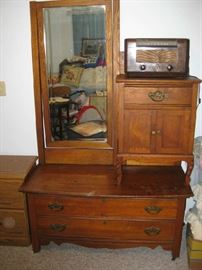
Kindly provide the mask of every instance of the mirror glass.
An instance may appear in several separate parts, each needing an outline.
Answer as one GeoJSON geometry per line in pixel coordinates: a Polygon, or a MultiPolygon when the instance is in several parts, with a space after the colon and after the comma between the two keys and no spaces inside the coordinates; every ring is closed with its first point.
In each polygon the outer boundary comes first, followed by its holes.
{"type": "Polygon", "coordinates": [[[105,6],[100,5],[98,6],[84,6],[62,7],[45,8],[43,11],[44,23],[44,32],[46,71],[47,75],[47,91],[49,111],[49,119],[52,141],[65,140],[87,140],[106,141],[107,135],[107,98],[106,55],[105,24],[105,6]]]}

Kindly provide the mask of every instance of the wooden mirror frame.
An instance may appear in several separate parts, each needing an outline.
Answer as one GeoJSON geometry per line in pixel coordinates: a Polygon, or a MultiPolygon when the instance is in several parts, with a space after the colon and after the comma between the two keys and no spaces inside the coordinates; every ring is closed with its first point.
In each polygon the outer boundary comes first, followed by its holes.
{"type": "Polygon", "coordinates": [[[39,163],[43,164],[47,163],[62,164],[105,164],[110,165],[115,164],[115,139],[114,128],[115,122],[113,98],[114,98],[115,86],[115,79],[119,71],[119,0],[60,0],[58,1],[48,1],[38,2],[34,1],[30,2],[31,20],[32,46],[33,69],[34,77],[35,110],[39,159],[39,163]],[[107,107],[109,108],[107,114],[107,125],[108,127],[107,142],[93,141],[73,141],[67,140],[55,141],[51,141],[50,130],[47,131],[47,121],[51,120],[46,118],[50,115],[48,115],[48,110],[44,110],[44,104],[48,104],[47,95],[44,98],[43,94],[46,89],[47,92],[47,77],[40,74],[46,74],[45,65],[45,53],[43,48],[44,44],[40,41],[43,35],[43,26],[42,9],[50,7],[75,6],[85,6],[87,5],[106,5],[106,40],[108,44],[106,48],[107,60],[107,107]]]}

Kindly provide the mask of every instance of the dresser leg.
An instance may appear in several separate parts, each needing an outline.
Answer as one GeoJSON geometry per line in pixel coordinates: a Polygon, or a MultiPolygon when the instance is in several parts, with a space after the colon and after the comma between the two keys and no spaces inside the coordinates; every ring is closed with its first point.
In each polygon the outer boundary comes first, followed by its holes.
{"type": "Polygon", "coordinates": [[[41,250],[41,246],[38,240],[34,239],[33,241],[32,239],[32,248],[34,253],[36,253],[40,251],[41,250]]]}
{"type": "Polygon", "coordinates": [[[34,253],[36,253],[40,251],[41,250],[41,246],[39,245],[33,245],[32,243],[32,248],[34,253]]]}
{"type": "Polygon", "coordinates": [[[187,167],[185,179],[186,185],[189,185],[190,183],[190,178],[194,165],[194,161],[192,160],[191,162],[187,162],[187,167]]]}
{"type": "Polygon", "coordinates": [[[185,198],[179,198],[178,201],[178,206],[176,219],[175,234],[172,249],[172,260],[174,260],[178,257],[180,256],[180,252],[182,237],[183,226],[184,222],[183,221],[184,217],[185,205],[185,198]]]}

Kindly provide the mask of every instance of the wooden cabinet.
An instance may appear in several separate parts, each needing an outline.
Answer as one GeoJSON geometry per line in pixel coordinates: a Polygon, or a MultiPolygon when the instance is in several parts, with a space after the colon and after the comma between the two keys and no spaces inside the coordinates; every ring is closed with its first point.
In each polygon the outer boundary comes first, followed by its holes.
{"type": "Polygon", "coordinates": [[[122,144],[120,143],[120,152],[134,154],[132,153],[157,154],[184,154],[189,153],[189,136],[186,134],[189,134],[191,117],[191,112],[189,111],[177,109],[168,110],[164,109],[160,110],[148,110],[135,109],[137,110],[124,109],[123,122],[121,126],[123,133],[122,144]]]}
{"type": "Polygon", "coordinates": [[[0,244],[13,245],[28,245],[30,242],[29,231],[29,227],[28,223],[26,201],[25,196],[20,192],[18,190],[20,186],[23,182],[36,162],[36,158],[31,156],[0,156],[0,244]]]}
{"type": "Polygon", "coordinates": [[[195,119],[197,104],[196,105],[200,80],[193,77],[182,79],[174,79],[170,80],[164,79],[129,79],[122,75],[117,76],[118,88],[116,98],[116,103],[118,104],[117,115],[118,113],[117,122],[117,138],[118,143],[117,148],[118,157],[123,163],[132,160],[134,164],[139,164],[140,157],[142,163],[162,163],[166,162],[171,164],[184,160],[191,163],[192,157],[192,152],[195,124],[195,119]]]}
{"type": "Polygon", "coordinates": [[[70,242],[87,246],[117,248],[141,246],[155,247],[160,245],[164,248],[172,251],[173,258],[178,257],[180,252],[181,234],[183,222],[183,216],[186,198],[192,194],[189,186],[185,184],[184,178],[184,174],[180,166],[134,166],[124,168],[123,179],[121,185],[117,185],[116,180],[116,174],[114,168],[110,166],[70,165],[45,165],[38,166],[31,176],[29,180],[22,185],[20,190],[27,193],[30,218],[30,222],[33,250],[36,252],[40,250],[41,246],[52,241],[57,243],[70,242]]]}

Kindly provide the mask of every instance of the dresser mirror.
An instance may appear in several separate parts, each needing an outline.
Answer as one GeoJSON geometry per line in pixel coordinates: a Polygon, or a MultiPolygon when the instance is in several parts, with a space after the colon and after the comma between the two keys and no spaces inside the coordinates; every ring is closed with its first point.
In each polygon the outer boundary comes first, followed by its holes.
{"type": "Polygon", "coordinates": [[[39,41],[40,71],[42,102],[44,116],[45,136],[45,141],[46,145],[71,145],[71,141],[78,142],[78,146],[87,141],[90,147],[90,142],[110,143],[110,118],[108,97],[111,91],[111,80],[110,76],[111,72],[111,49],[110,22],[107,18],[110,14],[110,1],[103,0],[97,6],[95,1],[50,1],[38,3],[37,8],[39,41]]]}
{"type": "Polygon", "coordinates": [[[119,26],[113,28],[115,17],[114,12],[118,13],[119,5],[111,0],[63,0],[59,1],[31,1],[32,45],[34,76],[37,134],[39,149],[39,154],[45,162],[56,163],[84,163],[113,164],[113,125],[112,121],[113,113],[113,81],[114,75],[113,55],[116,50],[112,48],[112,44],[116,42],[115,34],[111,32],[119,26]],[[94,156],[101,153],[98,162],[94,156]],[[74,157],[79,154],[79,158],[74,157]]]}

